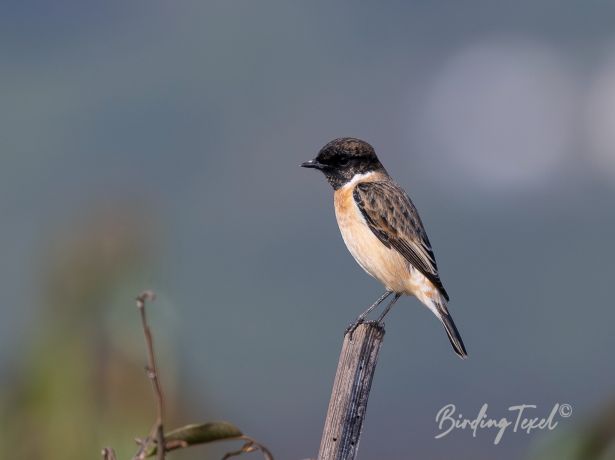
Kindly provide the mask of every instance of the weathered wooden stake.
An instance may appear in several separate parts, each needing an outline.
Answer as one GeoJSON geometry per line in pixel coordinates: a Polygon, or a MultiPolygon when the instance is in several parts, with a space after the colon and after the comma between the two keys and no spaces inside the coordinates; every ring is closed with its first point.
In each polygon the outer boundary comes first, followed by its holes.
{"type": "Polygon", "coordinates": [[[365,416],[370,389],[377,362],[378,354],[385,332],[382,325],[374,321],[361,324],[354,332],[351,340],[346,334],[343,344],[339,360],[318,455],[318,460],[351,460],[355,458],[358,448],[362,426],[365,416]]]}

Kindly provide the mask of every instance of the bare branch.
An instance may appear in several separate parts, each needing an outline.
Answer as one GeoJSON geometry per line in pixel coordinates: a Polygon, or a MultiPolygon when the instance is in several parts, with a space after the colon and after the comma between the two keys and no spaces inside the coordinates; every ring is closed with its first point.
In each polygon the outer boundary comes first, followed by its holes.
{"type": "Polygon", "coordinates": [[[154,441],[163,448],[157,449],[157,460],[164,460],[165,456],[165,448],[163,424],[164,410],[164,399],[161,385],[159,381],[153,344],[153,338],[147,319],[145,306],[147,301],[153,301],[156,295],[151,291],[144,291],[136,300],[137,307],[139,311],[147,347],[148,363],[146,368],[147,376],[151,380],[157,407],[157,414],[155,422],[148,437],[142,442],[139,450],[134,458],[139,460],[143,460],[146,456],[149,445],[154,441]]]}
{"type": "MultiPolygon", "coordinates": [[[[241,440],[246,441],[240,450],[226,454],[224,459],[249,452],[260,451],[266,460],[274,460],[271,452],[264,446],[253,439],[244,435],[237,427],[230,423],[221,421],[187,425],[171,431],[165,435],[163,428],[164,412],[164,400],[162,388],[158,375],[153,343],[153,336],[147,321],[146,308],[146,303],[155,299],[154,292],[146,291],[136,298],[137,308],[139,312],[147,348],[147,362],[146,371],[152,385],[157,407],[156,419],[146,439],[138,438],[134,440],[140,448],[131,460],[143,460],[156,454],[157,460],[164,460],[166,452],[221,440],[241,440]]],[[[104,460],[117,460],[115,452],[110,448],[105,448],[101,452],[104,460]]]]}
{"type": "Polygon", "coordinates": [[[262,453],[265,460],[274,460],[273,456],[269,450],[263,445],[259,443],[252,438],[244,435],[238,438],[246,441],[244,445],[240,449],[236,451],[229,452],[225,454],[222,460],[228,460],[229,458],[256,451],[260,451],[262,453]]]}

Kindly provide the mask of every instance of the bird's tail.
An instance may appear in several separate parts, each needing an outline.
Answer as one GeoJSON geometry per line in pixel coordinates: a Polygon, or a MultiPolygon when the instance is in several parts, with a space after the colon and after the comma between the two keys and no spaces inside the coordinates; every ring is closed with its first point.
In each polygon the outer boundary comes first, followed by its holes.
{"type": "Polygon", "coordinates": [[[433,300],[433,306],[432,310],[441,321],[447,334],[449,340],[456,354],[463,359],[467,358],[467,353],[463,341],[447,308],[446,301],[442,296],[438,296],[439,298],[433,300]]]}

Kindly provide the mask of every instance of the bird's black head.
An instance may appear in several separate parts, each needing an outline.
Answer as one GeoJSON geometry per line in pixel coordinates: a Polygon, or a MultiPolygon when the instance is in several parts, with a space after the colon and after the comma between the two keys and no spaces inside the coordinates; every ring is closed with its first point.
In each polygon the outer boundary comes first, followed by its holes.
{"type": "Polygon", "coordinates": [[[366,174],[372,172],[382,172],[386,173],[375,152],[372,146],[366,142],[355,138],[338,138],[325,145],[314,159],[300,165],[303,167],[318,169],[322,171],[330,184],[336,190],[353,179],[357,174],[366,174]]]}

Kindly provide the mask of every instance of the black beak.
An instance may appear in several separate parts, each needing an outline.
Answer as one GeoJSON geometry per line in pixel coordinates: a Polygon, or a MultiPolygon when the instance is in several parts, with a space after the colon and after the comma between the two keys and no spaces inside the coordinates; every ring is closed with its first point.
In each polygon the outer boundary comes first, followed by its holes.
{"type": "Polygon", "coordinates": [[[303,163],[299,166],[306,168],[310,168],[319,169],[321,170],[325,168],[325,165],[321,163],[314,159],[303,163]]]}

